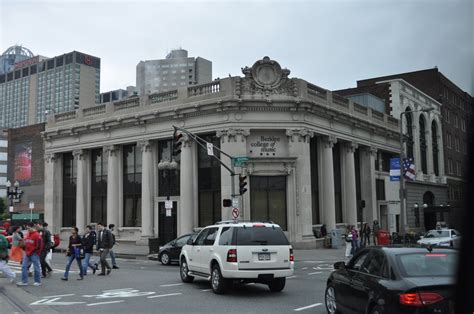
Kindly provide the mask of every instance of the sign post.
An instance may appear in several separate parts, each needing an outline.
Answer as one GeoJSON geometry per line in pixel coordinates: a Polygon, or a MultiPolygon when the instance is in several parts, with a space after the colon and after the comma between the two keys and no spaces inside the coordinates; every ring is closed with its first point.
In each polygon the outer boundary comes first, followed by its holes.
{"type": "Polygon", "coordinates": [[[232,160],[234,166],[237,167],[242,167],[249,159],[249,157],[234,157],[232,160]]]}
{"type": "Polygon", "coordinates": [[[165,200],[165,207],[166,213],[166,217],[171,217],[172,215],[173,201],[169,200],[165,200]]]}
{"type": "Polygon", "coordinates": [[[32,213],[35,205],[33,201],[31,201],[29,202],[30,216],[30,222],[32,222],[32,215],[33,217],[32,213]]]}

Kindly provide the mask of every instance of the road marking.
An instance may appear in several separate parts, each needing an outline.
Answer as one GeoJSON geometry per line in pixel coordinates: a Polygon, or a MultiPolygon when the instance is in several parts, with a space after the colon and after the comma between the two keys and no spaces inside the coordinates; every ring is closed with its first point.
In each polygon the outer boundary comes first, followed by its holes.
{"type": "Polygon", "coordinates": [[[308,275],[322,274],[321,273],[323,272],[311,272],[313,273],[308,273],[308,275]]]}
{"type": "Polygon", "coordinates": [[[295,275],[294,276],[290,276],[286,278],[289,279],[290,279],[298,277],[295,275]]]}
{"type": "Polygon", "coordinates": [[[87,306],[93,306],[107,304],[111,304],[124,302],[124,300],[119,300],[117,301],[113,301],[103,302],[95,303],[87,304],[87,306]]]}
{"type": "Polygon", "coordinates": [[[169,294],[157,295],[146,297],[149,298],[158,298],[162,297],[173,296],[182,295],[182,293],[171,293],[169,294]]]}
{"type": "Polygon", "coordinates": [[[322,305],[322,303],[317,303],[303,307],[295,309],[293,310],[296,311],[301,311],[315,307],[322,305]]]}
{"type": "Polygon", "coordinates": [[[207,292],[213,290],[211,289],[204,289],[200,291],[204,292],[207,292]]]}
{"type": "Polygon", "coordinates": [[[63,294],[65,295],[60,295],[48,296],[44,296],[40,298],[54,298],[61,297],[72,296],[76,294],[63,294]]]}
{"type": "Polygon", "coordinates": [[[182,283],[178,283],[176,284],[172,284],[160,285],[160,287],[164,287],[179,286],[184,284],[182,283]]]}
{"type": "Polygon", "coordinates": [[[308,267],[303,267],[302,270],[304,270],[308,269],[308,267]]]}

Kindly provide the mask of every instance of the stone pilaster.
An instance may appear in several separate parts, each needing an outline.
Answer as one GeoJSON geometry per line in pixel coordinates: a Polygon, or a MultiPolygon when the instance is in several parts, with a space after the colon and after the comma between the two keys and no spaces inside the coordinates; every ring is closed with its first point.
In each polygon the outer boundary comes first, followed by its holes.
{"type": "Polygon", "coordinates": [[[87,164],[86,166],[87,158],[86,151],[82,150],[74,150],[73,154],[77,167],[77,173],[76,196],[76,225],[79,230],[79,234],[83,232],[86,224],[87,208],[87,164]]]}
{"type": "Polygon", "coordinates": [[[52,153],[47,153],[44,158],[45,164],[44,200],[45,216],[45,220],[49,225],[49,229],[54,233],[59,233],[62,225],[62,214],[61,210],[62,206],[62,160],[61,155],[52,153]]]}
{"type": "Polygon", "coordinates": [[[286,134],[289,138],[289,153],[291,157],[297,157],[295,170],[296,188],[295,192],[296,202],[296,209],[295,207],[297,230],[296,234],[300,237],[307,238],[313,237],[312,228],[312,204],[311,181],[310,139],[314,136],[313,132],[307,129],[287,129],[286,134]]]}
{"type": "Polygon", "coordinates": [[[178,215],[178,234],[192,233],[194,225],[194,189],[193,170],[194,169],[192,142],[186,134],[183,134],[183,141],[181,153],[180,168],[180,203],[178,215]]]}
{"type": "Polygon", "coordinates": [[[153,227],[154,217],[153,213],[154,205],[153,201],[154,181],[153,157],[152,148],[150,141],[140,141],[137,145],[141,148],[142,154],[142,189],[141,193],[142,229],[142,237],[149,237],[153,236],[153,227]]]}
{"type": "Polygon", "coordinates": [[[357,207],[356,184],[355,164],[354,155],[355,151],[359,146],[355,143],[351,142],[347,142],[342,146],[343,156],[342,154],[344,168],[343,179],[344,190],[343,188],[344,194],[343,196],[345,213],[346,217],[344,217],[345,222],[351,225],[357,225],[357,207]]]}
{"type": "Polygon", "coordinates": [[[321,192],[323,216],[323,223],[325,224],[328,231],[336,228],[335,198],[333,155],[333,148],[337,140],[334,136],[325,136],[319,138],[318,147],[322,150],[321,153],[322,160],[320,188],[321,192]]]}
{"type": "Polygon", "coordinates": [[[377,149],[373,147],[363,147],[360,151],[360,163],[361,183],[361,199],[365,201],[366,205],[363,211],[363,220],[367,222],[373,222],[373,220],[378,219],[378,214],[376,196],[375,168],[375,157],[377,153],[377,149]]]}
{"type": "Polygon", "coordinates": [[[118,158],[119,148],[113,145],[104,146],[104,155],[107,156],[108,163],[107,184],[107,222],[102,222],[109,224],[115,224],[118,228],[119,224],[119,179],[118,158]]]}

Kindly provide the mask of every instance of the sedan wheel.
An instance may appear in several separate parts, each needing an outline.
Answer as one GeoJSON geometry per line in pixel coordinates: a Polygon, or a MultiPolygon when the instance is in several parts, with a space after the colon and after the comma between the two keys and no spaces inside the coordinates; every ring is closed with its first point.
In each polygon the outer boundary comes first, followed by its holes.
{"type": "Polygon", "coordinates": [[[167,252],[163,252],[160,257],[160,260],[163,265],[169,265],[170,263],[170,258],[167,252]]]}
{"type": "Polygon", "coordinates": [[[328,286],[326,289],[325,298],[325,303],[327,311],[332,314],[334,313],[338,313],[337,307],[336,300],[335,290],[333,286],[329,285],[328,286]]]}

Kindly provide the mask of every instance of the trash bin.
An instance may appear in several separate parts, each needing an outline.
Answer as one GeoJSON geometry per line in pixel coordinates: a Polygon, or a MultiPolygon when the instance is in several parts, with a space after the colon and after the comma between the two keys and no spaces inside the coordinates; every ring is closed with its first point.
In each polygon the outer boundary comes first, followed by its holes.
{"type": "Polygon", "coordinates": [[[388,231],[384,230],[379,230],[377,237],[377,241],[378,245],[389,245],[390,243],[390,236],[388,231]]]}
{"type": "Polygon", "coordinates": [[[149,238],[148,244],[149,248],[149,254],[155,254],[159,252],[159,238],[149,238]]]}
{"type": "Polygon", "coordinates": [[[339,229],[334,229],[332,230],[331,231],[331,238],[332,248],[333,248],[337,249],[341,247],[341,230],[339,229]]]}

